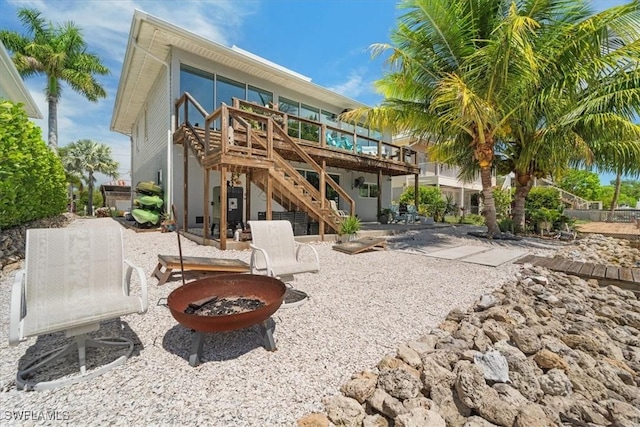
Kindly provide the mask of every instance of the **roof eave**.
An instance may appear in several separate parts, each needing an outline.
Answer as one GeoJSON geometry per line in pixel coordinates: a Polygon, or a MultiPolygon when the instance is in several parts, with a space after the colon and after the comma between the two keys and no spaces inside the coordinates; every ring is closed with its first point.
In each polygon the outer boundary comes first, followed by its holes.
{"type": "Polygon", "coordinates": [[[7,93],[12,101],[22,103],[28,116],[35,119],[42,119],[43,116],[35,101],[26,87],[22,78],[16,68],[4,45],[0,41],[0,70],[4,70],[3,74],[7,79],[3,78],[0,83],[2,85],[3,91],[7,93]]]}

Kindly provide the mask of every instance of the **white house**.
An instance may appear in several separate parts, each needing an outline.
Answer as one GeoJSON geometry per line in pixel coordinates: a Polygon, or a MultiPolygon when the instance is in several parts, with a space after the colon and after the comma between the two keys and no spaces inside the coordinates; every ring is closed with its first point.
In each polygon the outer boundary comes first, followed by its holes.
{"type": "MultiPolygon", "coordinates": [[[[278,212],[299,213],[309,232],[322,235],[336,228],[337,216],[327,201],[336,199],[339,208],[366,220],[376,220],[378,211],[391,203],[391,177],[405,175],[418,176],[419,168],[415,151],[392,144],[390,136],[362,127],[340,122],[337,117],[346,110],[362,106],[362,104],[315,84],[308,78],[236,47],[226,47],[137,10],[134,14],[110,128],[131,137],[132,185],[144,181],[155,181],[164,189],[165,206],[175,205],[181,227],[201,227],[205,238],[212,237],[209,224],[232,228],[251,219],[272,218],[278,212]]],[[[227,233],[220,233],[219,245],[225,249],[227,233]]]]}
{"type": "MultiPolygon", "coordinates": [[[[427,151],[427,144],[412,137],[399,135],[394,138],[394,145],[409,146],[417,152],[418,165],[420,169],[418,179],[420,186],[433,186],[439,188],[444,196],[451,196],[457,205],[461,208],[465,208],[467,213],[479,214],[480,194],[482,190],[482,184],[479,176],[467,183],[459,178],[460,168],[455,166],[450,166],[430,160],[427,151]]],[[[392,196],[396,200],[407,187],[414,185],[413,176],[397,176],[392,178],[392,196]]],[[[493,182],[495,186],[495,176],[493,182]]]]}
{"type": "Polygon", "coordinates": [[[42,114],[30,93],[25,86],[23,81],[4,45],[0,41],[0,98],[9,100],[18,103],[22,103],[25,111],[29,117],[37,119],[42,119],[42,114]]]}

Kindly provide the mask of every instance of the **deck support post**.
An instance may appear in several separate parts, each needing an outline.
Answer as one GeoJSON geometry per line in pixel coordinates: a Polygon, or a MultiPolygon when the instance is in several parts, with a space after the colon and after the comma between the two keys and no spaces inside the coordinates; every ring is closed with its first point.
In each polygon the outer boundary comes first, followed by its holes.
{"type": "Polygon", "coordinates": [[[377,209],[376,218],[378,215],[382,210],[382,203],[383,191],[382,186],[384,181],[383,180],[383,175],[381,170],[379,170],[377,180],[378,190],[377,205],[377,209]]]}
{"type": "MultiPolygon", "coordinates": [[[[183,222],[182,227],[183,231],[186,231],[188,227],[188,165],[189,151],[187,146],[188,142],[187,142],[186,137],[183,141],[183,222]]],[[[174,219],[177,221],[177,218],[174,219]]]]}
{"type": "Polygon", "coordinates": [[[204,182],[203,189],[204,187],[203,204],[203,244],[210,238],[209,217],[209,213],[210,205],[209,201],[210,187],[210,169],[205,167],[204,174],[204,182]]]}
{"type": "MultiPolygon", "coordinates": [[[[228,207],[227,204],[227,167],[223,164],[220,169],[220,230],[219,234],[220,238],[220,250],[227,250],[227,211],[228,207]]],[[[223,144],[224,146],[224,139],[223,144]]]]}
{"type": "Polygon", "coordinates": [[[416,209],[418,208],[419,204],[420,197],[419,192],[419,174],[415,174],[414,177],[414,201],[416,209]]]}

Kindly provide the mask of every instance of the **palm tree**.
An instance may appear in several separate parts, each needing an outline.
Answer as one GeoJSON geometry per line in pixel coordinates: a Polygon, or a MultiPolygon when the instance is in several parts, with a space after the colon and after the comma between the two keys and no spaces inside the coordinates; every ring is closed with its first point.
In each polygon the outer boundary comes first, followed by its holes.
{"type": "Polygon", "coordinates": [[[633,116],[640,111],[640,74],[637,63],[640,56],[638,17],[639,5],[637,1],[592,15],[585,1],[575,1],[568,4],[561,1],[547,2],[556,18],[547,25],[541,25],[536,45],[539,56],[543,58],[541,72],[544,77],[535,85],[521,92],[521,107],[510,123],[511,135],[502,152],[508,166],[504,172],[514,172],[516,177],[516,196],[512,215],[517,228],[524,228],[524,203],[534,177],[559,176],[570,165],[609,164],[615,169],[619,166],[626,170],[640,164],[640,126],[633,123],[633,116]]]}
{"type": "MultiPolygon", "coordinates": [[[[532,53],[532,39],[537,22],[524,13],[519,13],[514,2],[503,0],[403,0],[399,7],[408,11],[399,18],[398,26],[391,34],[392,44],[372,45],[373,56],[390,51],[386,64],[390,67],[384,77],[375,84],[385,98],[380,105],[371,109],[359,109],[343,115],[344,119],[356,121],[361,120],[366,124],[396,133],[405,132],[429,141],[436,146],[451,146],[464,155],[462,165],[473,164],[479,171],[483,189],[484,213],[489,236],[499,233],[492,187],[492,169],[494,165],[495,147],[500,138],[508,133],[508,122],[514,111],[513,102],[518,91],[539,77],[537,59],[532,53]]],[[[524,8],[537,9],[537,1],[517,2],[524,8]]]]}
{"type": "Polygon", "coordinates": [[[76,173],[82,174],[88,186],[88,201],[87,212],[88,216],[93,214],[93,195],[94,185],[96,181],[95,174],[100,173],[108,176],[114,179],[118,178],[118,171],[119,164],[111,158],[111,149],[109,146],[86,139],[82,139],[67,145],[62,152],[63,156],[62,161],[66,171],[72,175],[76,173]]]}
{"type": "Polygon", "coordinates": [[[107,75],[110,71],[102,63],[99,57],[86,51],[87,46],[83,39],[80,29],[72,22],[54,26],[51,22],[47,24],[36,9],[21,8],[17,14],[30,35],[26,36],[7,30],[0,31],[0,39],[9,50],[13,52],[13,60],[21,76],[45,75],[47,79],[46,90],[49,111],[48,120],[48,144],[56,151],[58,143],[57,118],[57,106],[61,96],[62,82],[66,82],[71,88],[93,102],[106,97],[105,89],[95,80],[95,75],[107,75]]]}

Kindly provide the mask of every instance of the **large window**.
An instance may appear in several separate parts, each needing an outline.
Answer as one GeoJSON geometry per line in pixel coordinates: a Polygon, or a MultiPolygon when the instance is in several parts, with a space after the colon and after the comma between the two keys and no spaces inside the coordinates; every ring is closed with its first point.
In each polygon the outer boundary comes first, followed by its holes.
{"type": "MultiPolygon", "coordinates": [[[[309,141],[319,142],[320,127],[321,126],[307,123],[301,123],[300,130],[300,138],[309,141]]],[[[316,108],[301,104],[300,117],[317,122],[320,120],[320,110],[316,108]]]]}
{"type": "MultiPolygon", "coordinates": [[[[180,93],[189,92],[208,113],[214,110],[214,75],[186,65],[181,65],[180,78],[180,93]]],[[[197,123],[202,127],[204,124],[204,118],[193,105],[190,104],[188,112],[188,120],[193,126],[197,123]]],[[[184,121],[183,109],[181,109],[179,118],[181,123],[184,121]]]]}
{"type": "Polygon", "coordinates": [[[254,102],[258,104],[263,106],[267,106],[273,102],[273,93],[263,90],[253,86],[249,85],[247,93],[247,100],[250,102],[254,102]]]}
{"type": "MultiPolygon", "coordinates": [[[[302,170],[297,170],[300,174],[306,178],[308,182],[312,184],[315,188],[319,190],[319,182],[320,182],[318,173],[314,171],[302,170]]],[[[337,203],[339,199],[338,193],[328,184],[326,184],[325,191],[326,199],[331,200],[335,200],[337,203]]],[[[340,175],[332,174],[328,174],[339,186],[340,182],[340,175]]]]}
{"type": "Polygon", "coordinates": [[[233,106],[232,98],[246,99],[246,85],[242,83],[223,77],[217,75],[216,84],[216,108],[220,107],[224,103],[229,106],[233,106]]]}
{"type": "MultiPolygon", "coordinates": [[[[273,93],[267,91],[260,88],[230,79],[223,76],[212,74],[187,65],[181,64],[180,77],[180,93],[189,92],[208,113],[211,113],[223,103],[232,106],[234,98],[250,101],[265,106],[273,102],[273,93]]],[[[194,106],[190,105],[188,113],[189,122],[194,125],[203,126],[204,119],[194,106]]],[[[185,119],[181,108],[179,120],[181,122],[185,119]]],[[[213,126],[217,128],[219,121],[218,119],[213,126]]]]}
{"type": "Polygon", "coordinates": [[[377,184],[369,183],[363,183],[359,188],[359,196],[362,198],[377,198],[379,194],[379,189],[377,184]]]}

